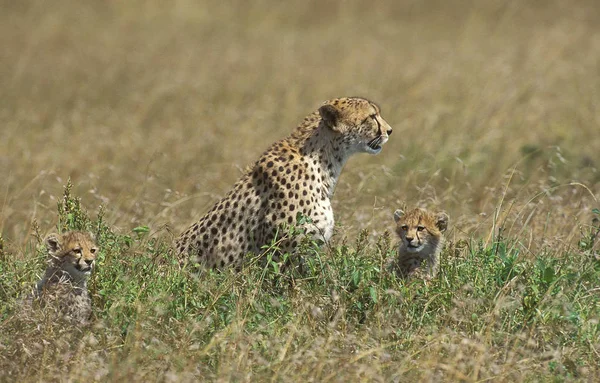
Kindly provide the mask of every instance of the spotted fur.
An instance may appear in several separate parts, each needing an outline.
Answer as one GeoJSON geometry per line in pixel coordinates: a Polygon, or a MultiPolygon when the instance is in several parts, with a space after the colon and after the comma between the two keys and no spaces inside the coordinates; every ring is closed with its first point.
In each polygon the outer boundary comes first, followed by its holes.
{"type": "MultiPolygon", "coordinates": [[[[353,154],[361,152],[376,154],[380,152],[393,130],[381,116],[379,107],[371,101],[361,98],[340,98],[327,101],[316,111],[307,116],[291,135],[273,144],[247,171],[235,184],[232,189],[199,220],[186,230],[176,241],[176,248],[182,260],[196,262],[210,268],[241,267],[247,253],[260,254],[264,245],[268,244],[275,238],[277,231],[286,226],[301,226],[305,233],[311,238],[327,242],[333,233],[334,219],[331,202],[340,173],[348,158],[353,154]],[[298,213],[308,218],[302,226],[297,223],[298,213]]],[[[299,245],[300,235],[279,242],[279,246],[283,251],[291,253],[299,245]]]]}

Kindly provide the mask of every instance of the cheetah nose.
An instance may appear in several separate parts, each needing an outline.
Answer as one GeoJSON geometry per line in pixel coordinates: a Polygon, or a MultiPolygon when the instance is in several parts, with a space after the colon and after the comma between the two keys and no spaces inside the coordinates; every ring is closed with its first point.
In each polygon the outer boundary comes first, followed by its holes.
{"type": "Polygon", "coordinates": [[[387,130],[387,134],[388,136],[392,134],[392,128],[390,128],[387,130]]]}
{"type": "Polygon", "coordinates": [[[412,237],[406,237],[407,242],[410,243],[412,242],[414,238],[412,237]]]}
{"type": "Polygon", "coordinates": [[[91,259],[86,259],[85,262],[88,266],[91,266],[93,262],[93,260],[91,259]]]}

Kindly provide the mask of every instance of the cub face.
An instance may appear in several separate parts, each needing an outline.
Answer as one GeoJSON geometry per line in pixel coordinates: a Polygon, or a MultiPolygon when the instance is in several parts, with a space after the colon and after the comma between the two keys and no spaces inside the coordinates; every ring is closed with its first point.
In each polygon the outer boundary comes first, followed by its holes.
{"type": "Polygon", "coordinates": [[[72,277],[87,278],[92,272],[97,254],[98,249],[93,234],[86,232],[72,231],[62,234],[50,234],[46,237],[45,242],[49,257],[49,263],[53,266],[68,272],[72,277]]]}
{"type": "Polygon", "coordinates": [[[436,246],[439,241],[442,237],[442,233],[447,230],[449,216],[444,212],[432,213],[418,208],[405,213],[401,210],[394,211],[394,219],[396,223],[396,232],[401,238],[403,247],[410,253],[418,253],[430,246],[436,246]]]}
{"type": "Polygon", "coordinates": [[[324,105],[319,108],[319,113],[327,127],[337,133],[341,134],[343,144],[348,146],[353,152],[365,152],[371,154],[377,154],[382,151],[382,147],[387,141],[392,132],[390,125],[381,117],[379,107],[373,103],[365,99],[359,98],[344,98],[327,101],[324,105]]]}

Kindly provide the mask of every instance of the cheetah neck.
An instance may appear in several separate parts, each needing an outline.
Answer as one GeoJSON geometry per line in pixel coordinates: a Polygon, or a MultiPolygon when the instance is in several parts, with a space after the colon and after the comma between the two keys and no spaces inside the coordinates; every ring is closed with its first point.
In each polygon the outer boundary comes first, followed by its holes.
{"type": "Polygon", "coordinates": [[[54,266],[49,266],[46,270],[43,278],[39,281],[37,285],[40,291],[45,285],[49,284],[64,283],[68,283],[75,287],[83,289],[87,289],[87,280],[88,278],[86,274],[77,273],[82,275],[74,275],[75,273],[70,273],[66,271],[61,268],[54,266]]]}
{"type": "Polygon", "coordinates": [[[319,127],[314,131],[312,135],[308,136],[301,145],[301,151],[307,162],[312,169],[317,175],[324,188],[323,192],[330,198],[332,198],[341,172],[345,164],[352,153],[344,144],[340,136],[328,129],[323,127],[319,127]]]}

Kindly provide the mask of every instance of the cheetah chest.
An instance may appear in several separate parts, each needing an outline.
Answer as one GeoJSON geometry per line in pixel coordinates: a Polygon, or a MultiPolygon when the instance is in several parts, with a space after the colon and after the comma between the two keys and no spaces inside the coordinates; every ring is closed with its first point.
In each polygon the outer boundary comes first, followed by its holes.
{"type": "Polygon", "coordinates": [[[307,232],[311,234],[313,239],[324,241],[326,243],[329,241],[333,233],[334,225],[334,216],[329,198],[318,202],[313,211],[311,223],[306,225],[307,232]]]}

